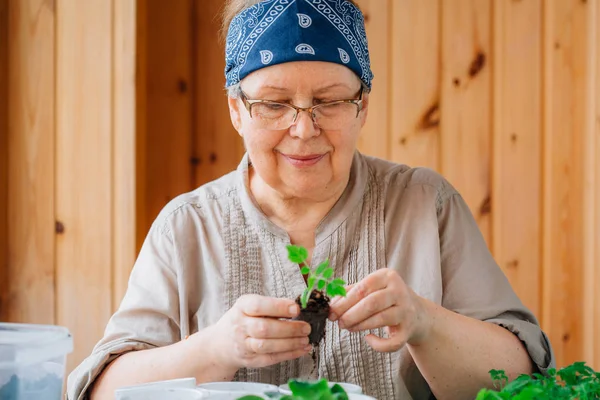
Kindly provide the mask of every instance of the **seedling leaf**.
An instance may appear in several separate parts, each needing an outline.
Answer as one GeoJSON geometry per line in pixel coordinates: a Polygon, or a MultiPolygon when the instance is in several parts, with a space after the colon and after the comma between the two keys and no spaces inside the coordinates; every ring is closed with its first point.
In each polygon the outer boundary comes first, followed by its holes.
{"type": "Polygon", "coordinates": [[[339,385],[334,385],[330,390],[329,385],[326,379],[322,379],[316,382],[307,382],[295,380],[290,380],[288,383],[292,395],[288,397],[282,397],[282,400],[348,400],[348,396],[344,389],[339,385]]]}
{"type": "Polygon", "coordinates": [[[346,283],[343,279],[339,278],[334,278],[331,283],[335,285],[337,285],[344,286],[346,283]]]}
{"type": "Polygon", "coordinates": [[[310,272],[310,268],[308,267],[302,267],[301,270],[302,275],[308,275],[310,272]]]}
{"type": "Polygon", "coordinates": [[[322,279],[320,279],[317,286],[319,290],[323,290],[325,287],[327,283],[327,281],[322,279]]]}
{"type": "Polygon", "coordinates": [[[345,297],[347,293],[346,294],[346,289],[342,286],[334,286],[332,290],[333,292],[333,293],[332,297],[339,296],[345,297]]]}
{"type": "Polygon", "coordinates": [[[304,248],[300,246],[290,245],[287,246],[288,252],[288,256],[289,260],[295,263],[300,264],[304,263],[308,257],[308,251],[304,248]]]}
{"type": "Polygon", "coordinates": [[[322,275],[329,265],[329,260],[326,260],[318,266],[315,272],[316,275],[322,275]]]}
{"type": "Polygon", "coordinates": [[[336,287],[334,285],[330,284],[328,284],[326,289],[327,295],[331,298],[335,297],[336,295],[336,290],[335,292],[336,287]]]}
{"type": "Polygon", "coordinates": [[[507,384],[508,380],[503,370],[490,370],[490,376],[497,390],[481,389],[477,396],[477,400],[502,399],[533,400],[561,400],[574,399],[587,400],[600,399],[600,374],[582,362],[576,362],[559,370],[553,369],[548,370],[546,375],[538,373],[529,375],[523,374],[513,381],[507,384]]]}
{"type": "Polygon", "coordinates": [[[323,272],[322,276],[327,279],[331,278],[334,272],[333,268],[328,268],[323,272]]]}

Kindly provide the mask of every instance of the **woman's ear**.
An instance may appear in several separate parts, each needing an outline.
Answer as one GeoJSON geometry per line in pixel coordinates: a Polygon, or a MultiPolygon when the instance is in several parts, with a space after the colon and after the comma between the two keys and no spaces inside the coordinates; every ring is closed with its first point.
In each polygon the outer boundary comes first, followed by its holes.
{"type": "Polygon", "coordinates": [[[233,126],[240,135],[241,136],[242,117],[241,116],[240,103],[237,98],[228,97],[228,102],[231,121],[233,126]]]}

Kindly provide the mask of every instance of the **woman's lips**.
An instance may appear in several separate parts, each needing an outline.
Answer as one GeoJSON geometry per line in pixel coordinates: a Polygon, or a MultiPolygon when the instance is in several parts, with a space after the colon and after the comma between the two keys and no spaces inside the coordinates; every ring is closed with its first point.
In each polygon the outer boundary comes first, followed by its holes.
{"type": "Polygon", "coordinates": [[[282,153],[282,156],[291,164],[296,167],[308,167],[317,164],[320,160],[324,158],[327,153],[323,154],[301,155],[290,155],[282,153]]]}

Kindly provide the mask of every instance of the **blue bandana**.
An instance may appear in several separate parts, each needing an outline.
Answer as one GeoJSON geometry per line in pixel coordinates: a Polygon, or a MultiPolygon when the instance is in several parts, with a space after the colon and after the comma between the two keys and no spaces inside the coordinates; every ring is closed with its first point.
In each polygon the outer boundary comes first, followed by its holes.
{"type": "Polygon", "coordinates": [[[363,15],[360,10],[347,0],[264,0],[238,14],[232,21],[229,27],[226,45],[226,86],[232,86],[254,71],[269,66],[292,61],[325,61],[343,65],[355,72],[366,86],[370,88],[373,77],[371,69],[363,15]]]}

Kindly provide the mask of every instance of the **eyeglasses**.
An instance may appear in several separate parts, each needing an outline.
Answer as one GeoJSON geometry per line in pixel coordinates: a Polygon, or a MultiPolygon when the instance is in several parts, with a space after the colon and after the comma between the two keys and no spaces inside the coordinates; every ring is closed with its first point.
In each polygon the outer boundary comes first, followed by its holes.
{"type": "Polygon", "coordinates": [[[358,118],[360,112],[363,108],[363,90],[361,89],[358,99],[339,100],[317,104],[313,107],[303,108],[287,103],[283,103],[267,100],[257,100],[249,99],[247,95],[241,90],[241,98],[252,119],[261,129],[278,130],[285,130],[291,127],[296,122],[299,112],[304,111],[309,112],[314,123],[320,128],[326,130],[339,129],[349,124],[351,120],[358,118]]]}

